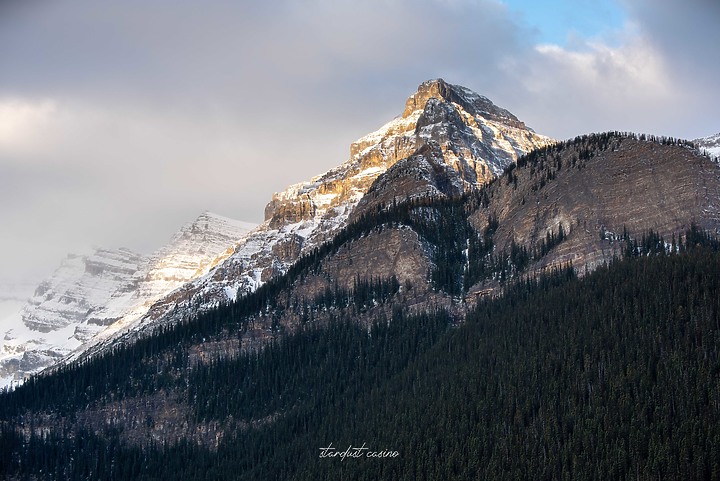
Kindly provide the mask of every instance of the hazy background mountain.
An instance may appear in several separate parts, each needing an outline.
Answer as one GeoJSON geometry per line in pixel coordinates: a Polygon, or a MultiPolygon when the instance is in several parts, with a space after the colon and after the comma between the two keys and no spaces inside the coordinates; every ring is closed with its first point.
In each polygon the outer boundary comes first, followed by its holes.
{"type": "Polygon", "coordinates": [[[24,299],[18,295],[7,300],[8,307],[13,307],[0,321],[0,386],[17,385],[26,377],[49,367],[76,350],[81,350],[98,336],[108,336],[141,318],[156,301],[193,279],[203,275],[230,255],[234,247],[255,225],[205,212],[177,232],[168,243],[148,258],[126,249],[109,249],[99,248],[87,255],[71,254],[64,259],[54,274],[37,285],[31,295],[24,292],[24,299]]]}
{"type": "Polygon", "coordinates": [[[717,134],[697,139],[693,141],[699,148],[705,151],[712,156],[716,157],[720,157],[720,133],[717,134]]]}

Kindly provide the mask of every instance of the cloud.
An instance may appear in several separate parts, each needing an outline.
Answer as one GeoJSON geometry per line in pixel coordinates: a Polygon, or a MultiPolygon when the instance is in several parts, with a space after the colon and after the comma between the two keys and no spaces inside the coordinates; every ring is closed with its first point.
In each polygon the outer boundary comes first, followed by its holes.
{"type": "Polygon", "coordinates": [[[12,98],[0,100],[0,152],[21,148],[27,148],[38,142],[37,134],[45,128],[56,111],[56,104],[51,100],[43,100],[35,102],[12,98]]]}
{"type": "Polygon", "coordinates": [[[624,27],[594,38],[575,37],[567,46],[539,45],[517,57],[509,57],[504,67],[504,76],[515,80],[507,84],[518,91],[516,96],[507,95],[507,107],[516,112],[528,112],[522,116],[532,125],[544,132],[562,138],[588,132],[604,130],[626,130],[692,138],[720,131],[720,103],[715,80],[720,74],[720,52],[714,47],[720,43],[720,32],[715,27],[720,21],[720,3],[693,0],[690,7],[672,0],[650,1],[645,0],[627,1],[620,2],[627,10],[628,20],[624,27]]]}
{"type": "Polygon", "coordinates": [[[695,137],[720,132],[720,97],[717,93],[717,80],[720,75],[720,51],[717,47],[720,43],[720,2],[713,0],[689,0],[685,2],[674,0],[623,0],[639,34],[655,47],[665,60],[668,66],[668,78],[675,88],[675,93],[684,97],[685,104],[680,109],[678,123],[685,132],[694,132],[695,137]]]}
{"type": "Polygon", "coordinates": [[[521,92],[521,105],[529,111],[528,120],[559,137],[564,138],[589,132],[607,130],[660,131],[668,132],[678,125],[674,119],[658,114],[681,107],[684,100],[683,92],[675,87],[668,73],[669,68],[665,59],[652,45],[640,38],[634,38],[620,46],[612,47],[603,42],[589,41],[572,49],[553,45],[538,45],[522,59],[522,68],[515,62],[505,66],[507,76],[516,80],[521,92]]]}
{"type": "MultiPolygon", "coordinates": [[[[540,55],[544,69],[557,77],[565,77],[567,83],[581,86],[595,92],[602,90],[605,97],[616,96],[624,100],[641,92],[651,99],[658,99],[668,94],[670,88],[666,83],[665,66],[652,47],[642,42],[615,48],[600,43],[589,43],[587,51],[572,51],[553,45],[540,45],[535,49],[540,55]]],[[[544,78],[540,76],[526,80],[526,86],[530,92],[547,93],[552,86],[543,83],[544,78]]]]}

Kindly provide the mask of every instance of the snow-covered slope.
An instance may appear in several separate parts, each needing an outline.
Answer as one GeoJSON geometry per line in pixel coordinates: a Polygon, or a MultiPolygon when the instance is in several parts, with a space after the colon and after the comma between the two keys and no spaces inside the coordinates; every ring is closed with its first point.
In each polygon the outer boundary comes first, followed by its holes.
{"type": "MultiPolygon", "coordinates": [[[[154,305],[142,319],[125,327],[117,336],[130,335],[193,315],[198,308],[202,309],[235,299],[237,295],[252,291],[272,277],[282,273],[303,253],[327,240],[346,224],[350,214],[375,180],[397,162],[410,156],[421,147],[432,143],[435,149],[440,148],[443,163],[457,172],[458,190],[472,189],[489,181],[502,172],[505,167],[530,150],[553,143],[552,139],[535,133],[508,111],[496,106],[489,100],[463,87],[452,85],[438,79],[423,83],[407,101],[402,115],[353,143],[350,148],[350,158],[339,166],[308,181],[292,185],[282,192],[274,194],[265,211],[265,222],[242,240],[227,259],[207,274],[184,286],[154,305]]],[[[72,359],[92,354],[117,341],[115,336],[85,352],[77,352],[72,359]]]]}
{"type": "Polygon", "coordinates": [[[206,273],[231,254],[236,243],[255,226],[205,212],[193,222],[183,227],[168,244],[148,258],[127,249],[98,249],[90,255],[69,255],[49,279],[42,282],[20,312],[4,320],[0,327],[0,386],[21,380],[27,375],[44,369],[93,340],[97,336],[106,337],[144,315],[153,304],[177,288],[206,273]]]}
{"type": "Polygon", "coordinates": [[[697,139],[693,141],[700,150],[707,152],[711,156],[715,158],[720,158],[720,133],[706,137],[697,139]]]}
{"type": "Polygon", "coordinates": [[[92,313],[110,302],[114,293],[132,289],[134,278],[144,260],[142,256],[126,249],[114,250],[98,249],[91,255],[69,255],[51,277],[42,282],[20,312],[4,320],[2,326],[0,354],[0,375],[5,385],[12,380],[21,380],[25,374],[35,372],[57,361],[79,346],[102,326],[93,319],[92,313]]]}

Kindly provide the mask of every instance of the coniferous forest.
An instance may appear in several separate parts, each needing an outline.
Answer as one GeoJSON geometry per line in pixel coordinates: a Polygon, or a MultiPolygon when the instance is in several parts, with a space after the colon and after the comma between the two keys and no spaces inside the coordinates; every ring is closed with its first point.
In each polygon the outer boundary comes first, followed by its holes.
{"type": "MultiPolygon", "coordinates": [[[[171,387],[185,392],[194,417],[204,421],[236,422],[237,428],[213,449],[186,442],[139,447],[126,444],[111,429],[102,435],[77,430],[61,435],[12,430],[9,420],[32,423],[33,404],[20,399],[32,390],[35,399],[42,398],[42,382],[1,397],[0,475],[10,479],[370,479],[637,479],[720,480],[720,284],[720,254],[711,239],[695,231],[681,253],[630,256],[579,279],[569,269],[513,286],[503,297],[481,301],[462,326],[454,327],[443,310],[411,317],[397,308],[389,319],[379,320],[368,330],[340,317],[325,327],[308,327],[279,341],[260,352],[209,364],[192,372],[183,386],[171,387]],[[361,447],[398,454],[382,458],[320,457],[323,448],[361,447]]],[[[91,402],[94,379],[64,380],[84,386],[81,390],[66,385],[63,398],[51,401],[56,411],[91,402]]],[[[145,389],[139,381],[131,386],[105,379],[104,390],[145,389]]]]}

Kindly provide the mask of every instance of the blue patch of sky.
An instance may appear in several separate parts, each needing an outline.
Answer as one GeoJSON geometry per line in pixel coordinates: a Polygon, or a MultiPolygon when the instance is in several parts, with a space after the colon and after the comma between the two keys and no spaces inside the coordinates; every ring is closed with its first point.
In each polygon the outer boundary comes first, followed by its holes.
{"type": "Polygon", "coordinates": [[[511,14],[517,15],[519,21],[536,29],[538,33],[537,43],[566,46],[578,37],[589,39],[603,37],[622,28],[626,20],[626,13],[616,0],[500,0],[508,7],[511,14]]]}

